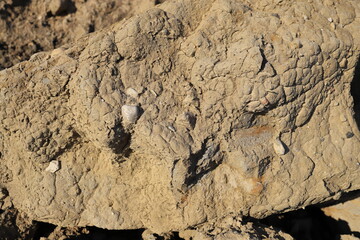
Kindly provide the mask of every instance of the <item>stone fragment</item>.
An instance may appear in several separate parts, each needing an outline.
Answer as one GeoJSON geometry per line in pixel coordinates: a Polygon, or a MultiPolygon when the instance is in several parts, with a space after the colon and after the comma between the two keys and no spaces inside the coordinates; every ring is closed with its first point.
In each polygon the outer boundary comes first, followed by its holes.
{"type": "Polygon", "coordinates": [[[354,135],[354,133],[352,132],[347,132],[346,134],[346,138],[352,138],[354,135]]]}
{"type": "Polygon", "coordinates": [[[44,170],[48,172],[53,173],[57,172],[60,168],[60,162],[56,160],[52,160],[49,164],[47,168],[44,170]]]}
{"type": "Polygon", "coordinates": [[[280,155],[284,155],[286,153],[286,149],[284,143],[278,138],[276,138],[273,143],[273,147],[276,154],[280,155]]]}
{"type": "Polygon", "coordinates": [[[137,91],[133,88],[129,88],[126,90],[126,94],[131,97],[136,99],[138,96],[139,95],[137,91]]]}
{"type": "Polygon", "coordinates": [[[140,108],[138,106],[124,105],[123,105],[121,109],[122,115],[124,119],[126,122],[135,123],[138,119],[140,116],[140,108]]]}

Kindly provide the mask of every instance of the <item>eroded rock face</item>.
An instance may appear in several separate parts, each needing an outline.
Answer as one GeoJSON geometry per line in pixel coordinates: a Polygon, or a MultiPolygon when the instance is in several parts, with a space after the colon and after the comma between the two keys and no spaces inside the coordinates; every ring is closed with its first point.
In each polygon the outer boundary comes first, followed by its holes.
{"type": "Polygon", "coordinates": [[[360,188],[359,172],[360,134],[354,116],[350,86],[359,55],[360,7],[356,0],[338,1],[280,1],[261,0],[254,3],[238,0],[219,0],[207,1],[173,0],[132,18],[80,39],[76,44],[64,46],[53,51],[36,54],[30,60],[0,72],[0,121],[1,181],[8,189],[16,207],[25,212],[33,219],[65,226],[79,226],[94,225],[102,228],[119,229],[147,228],[158,233],[183,229],[216,219],[232,216],[250,216],[259,218],[339,197],[342,193],[360,188]],[[129,121],[123,115],[125,106],[136,107],[136,117],[129,121]],[[59,161],[59,169],[55,172],[45,171],[51,161],[59,161]]]}

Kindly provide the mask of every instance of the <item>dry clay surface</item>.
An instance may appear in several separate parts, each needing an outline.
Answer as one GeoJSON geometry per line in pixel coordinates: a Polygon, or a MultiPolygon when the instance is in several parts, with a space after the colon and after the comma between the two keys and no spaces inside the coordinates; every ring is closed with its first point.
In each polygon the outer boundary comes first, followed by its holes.
{"type": "Polygon", "coordinates": [[[74,42],[85,34],[102,29],[124,18],[154,6],[162,1],[148,0],[0,0],[0,69],[6,68],[25,60],[28,60],[30,56],[37,52],[51,50],[67,43],[74,42]]]}
{"type": "Polygon", "coordinates": [[[195,228],[201,229],[202,224],[240,216],[249,216],[259,218],[340,197],[342,192],[360,189],[359,169],[360,135],[354,116],[350,87],[359,55],[360,7],[357,0],[297,1],[260,0],[251,2],[236,0],[172,0],[146,12],[79,39],[76,44],[66,45],[53,51],[34,54],[31,59],[0,72],[0,150],[1,154],[0,181],[7,188],[15,206],[32,219],[64,226],[84,226],[91,225],[111,229],[129,229],[146,228],[158,233],[195,228]]]}

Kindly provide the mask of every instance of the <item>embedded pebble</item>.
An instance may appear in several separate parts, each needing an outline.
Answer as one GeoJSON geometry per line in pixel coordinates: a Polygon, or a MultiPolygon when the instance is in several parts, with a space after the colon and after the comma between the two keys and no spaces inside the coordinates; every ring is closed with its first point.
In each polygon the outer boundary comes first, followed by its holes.
{"type": "Polygon", "coordinates": [[[58,49],[54,49],[50,54],[51,57],[55,57],[56,56],[64,53],[64,48],[56,48],[58,49]]]}
{"type": "Polygon", "coordinates": [[[158,95],[154,90],[150,90],[150,91],[156,98],[158,95]]]}
{"type": "Polygon", "coordinates": [[[340,61],[339,65],[341,68],[345,68],[347,65],[347,60],[348,59],[344,58],[340,61]]]}
{"type": "Polygon", "coordinates": [[[139,94],[138,93],[135,89],[131,88],[129,88],[126,90],[126,94],[131,97],[133,98],[137,98],[139,94]]]}
{"type": "Polygon", "coordinates": [[[287,152],[286,151],[285,147],[282,141],[278,138],[277,137],[274,141],[273,146],[275,153],[277,153],[279,155],[283,155],[287,152]]]}
{"type": "Polygon", "coordinates": [[[336,26],[335,23],[332,22],[330,25],[330,27],[334,30],[336,30],[336,26]]]}
{"type": "Polygon", "coordinates": [[[53,173],[57,172],[60,168],[60,162],[56,160],[54,160],[50,162],[48,167],[45,170],[45,171],[53,173]]]}
{"type": "Polygon", "coordinates": [[[166,127],[168,128],[168,129],[173,132],[176,132],[176,129],[171,125],[170,125],[166,127]]]}
{"type": "Polygon", "coordinates": [[[124,105],[123,105],[121,109],[124,120],[131,123],[135,123],[137,121],[140,116],[140,108],[138,106],[124,105]]]}
{"type": "Polygon", "coordinates": [[[351,132],[347,132],[346,135],[347,138],[352,138],[354,135],[355,134],[351,132]]]}

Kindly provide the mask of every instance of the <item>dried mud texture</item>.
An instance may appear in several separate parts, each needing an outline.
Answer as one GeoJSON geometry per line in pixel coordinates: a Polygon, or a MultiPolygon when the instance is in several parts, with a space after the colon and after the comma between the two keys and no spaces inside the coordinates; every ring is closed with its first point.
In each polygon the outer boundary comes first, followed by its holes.
{"type": "Polygon", "coordinates": [[[110,229],[133,229],[146,228],[157,233],[197,228],[201,224],[226,217],[245,216],[260,218],[337,198],[343,193],[360,188],[359,169],[360,133],[354,117],[353,102],[350,90],[359,56],[360,6],[356,0],[338,1],[282,1],[261,0],[254,3],[238,0],[171,0],[141,14],[79,39],[75,44],[63,46],[51,52],[44,52],[33,55],[30,60],[0,72],[0,121],[1,183],[7,187],[16,207],[33,219],[62,226],[94,226],[110,229]],[[46,171],[52,160],[61,167],[53,172],[46,171]]]}
{"type": "Polygon", "coordinates": [[[31,55],[37,52],[51,50],[65,44],[75,41],[85,34],[102,29],[124,18],[154,6],[159,1],[151,0],[2,0],[0,3],[0,70],[11,66],[24,60],[28,60],[31,55]]]}

